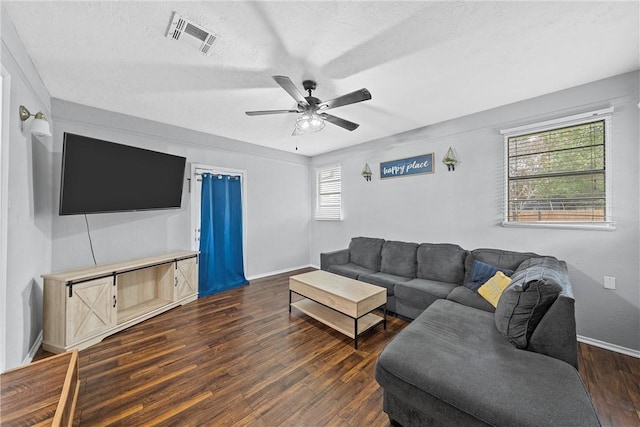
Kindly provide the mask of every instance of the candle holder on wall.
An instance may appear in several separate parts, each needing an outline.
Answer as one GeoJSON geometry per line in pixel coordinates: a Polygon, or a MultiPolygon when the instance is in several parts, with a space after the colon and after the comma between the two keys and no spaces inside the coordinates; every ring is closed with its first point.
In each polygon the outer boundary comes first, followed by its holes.
{"type": "Polygon", "coordinates": [[[447,170],[450,171],[455,171],[455,166],[458,162],[453,149],[450,147],[446,153],[445,157],[441,161],[447,166],[447,170]]]}
{"type": "Polygon", "coordinates": [[[372,172],[367,162],[365,165],[362,170],[361,173],[361,174],[366,181],[371,181],[372,173],[372,172]]]}

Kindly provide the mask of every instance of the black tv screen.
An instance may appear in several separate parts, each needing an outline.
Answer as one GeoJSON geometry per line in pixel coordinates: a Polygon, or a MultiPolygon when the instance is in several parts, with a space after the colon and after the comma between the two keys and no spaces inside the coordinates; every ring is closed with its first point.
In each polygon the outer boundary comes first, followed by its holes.
{"type": "Polygon", "coordinates": [[[59,214],[64,215],[179,208],[181,204],[184,174],[186,158],[68,133],[64,133],[60,205],[59,214]]]}

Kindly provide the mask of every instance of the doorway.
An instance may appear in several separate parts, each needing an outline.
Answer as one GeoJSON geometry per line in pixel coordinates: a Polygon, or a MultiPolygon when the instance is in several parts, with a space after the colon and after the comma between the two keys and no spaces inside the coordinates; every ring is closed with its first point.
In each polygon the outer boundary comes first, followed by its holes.
{"type": "Polygon", "coordinates": [[[233,169],[200,164],[191,163],[190,184],[191,210],[191,249],[198,252],[200,246],[201,214],[202,174],[209,173],[213,175],[220,174],[237,177],[241,180],[242,227],[242,237],[243,267],[245,274],[247,270],[246,266],[247,262],[246,250],[247,246],[247,190],[247,174],[245,170],[233,169]]]}

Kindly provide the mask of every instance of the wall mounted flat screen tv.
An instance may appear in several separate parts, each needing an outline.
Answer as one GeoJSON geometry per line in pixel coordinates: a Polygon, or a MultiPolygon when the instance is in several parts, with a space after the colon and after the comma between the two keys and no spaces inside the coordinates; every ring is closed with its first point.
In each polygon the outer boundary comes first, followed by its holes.
{"type": "Polygon", "coordinates": [[[180,208],[181,204],[186,158],[68,133],[64,133],[61,187],[59,215],[65,215],[180,208]]]}

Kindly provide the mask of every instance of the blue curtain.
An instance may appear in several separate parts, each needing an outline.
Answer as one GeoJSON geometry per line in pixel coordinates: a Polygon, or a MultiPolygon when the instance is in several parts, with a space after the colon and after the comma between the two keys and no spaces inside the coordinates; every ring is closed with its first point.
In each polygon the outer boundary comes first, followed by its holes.
{"type": "Polygon", "coordinates": [[[242,208],[241,193],[241,180],[239,176],[213,175],[207,173],[202,175],[201,216],[199,277],[199,296],[202,297],[249,283],[244,276],[243,263],[242,208]]]}

